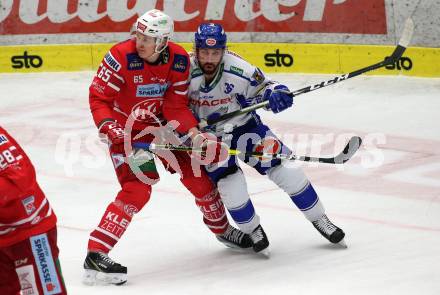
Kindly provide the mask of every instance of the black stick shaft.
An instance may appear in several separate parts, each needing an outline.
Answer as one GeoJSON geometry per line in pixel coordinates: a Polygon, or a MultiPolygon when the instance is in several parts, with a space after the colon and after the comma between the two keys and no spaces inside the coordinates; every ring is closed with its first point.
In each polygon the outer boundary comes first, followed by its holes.
{"type": "MultiPolygon", "coordinates": [[[[347,74],[341,75],[329,80],[322,82],[318,84],[308,86],[294,91],[289,94],[292,96],[296,96],[314,91],[318,89],[332,85],[346,80],[377,69],[384,67],[388,65],[393,64],[400,59],[406,49],[403,45],[398,45],[390,57],[385,58],[385,60],[377,63],[349,73],[347,74]]],[[[223,115],[217,118],[211,120],[207,120],[204,125],[199,127],[204,127],[218,123],[218,122],[226,120],[239,115],[247,113],[266,106],[269,102],[267,101],[262,102],[246,108],[229,113],[223,115]]]]}

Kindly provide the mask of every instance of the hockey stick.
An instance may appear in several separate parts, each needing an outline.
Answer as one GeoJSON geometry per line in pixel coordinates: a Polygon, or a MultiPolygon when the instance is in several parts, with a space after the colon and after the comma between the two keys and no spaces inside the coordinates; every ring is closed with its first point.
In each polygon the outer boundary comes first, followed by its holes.
{"type": "MultiPolygon", "coordinates": [[[[278,153],[274,154],[261,152],[243,152],[239,150],[233,149],[229,149],[228,152],[229,155],[243,155],[246,157],[256,157],[268,159],[293,160],[296,160],[308,162],[317,162],[331,164],[342,164],[348,161],[356,152],[360,147],[363,140],[359,137],[355,136],[351,137],[349,141],[341,153],[333,157],[321,157],[301,156],[293,154],[284,154],[278,153]]],[[[179,146],[167,144],[163,145],[164,144],[144,143],[138,142],[133,144],[133,148],[138,148],[151,151],[158,150],[185,151],[199,152],[203,153],[205,151],[198,149],[194,149],[188,146],[179,146]]]]}
{"type": "MultiPolygon", "coordinates": [[[[397,46],[390,57],[385,58],[383,61],[343,75],[338,76],[332,79],[326,81],[322,81],[321,83],[309,86],[303,88],[289,93],[292,97],[314,91],[318,89],[332,85],[360,75],[395,63],[400,59],[410,42],[414,31],[414,24],[411,18],[408,18],[405,23],[402,35],[397,46]]],[[[264,101],[257,104],[229,113],[227,113],[217,118],[205,120],[201,120],[198,127],[202,128],[239,115],[254,111],[255,110],[266,106],[270,103],[268,101],[264,101]]]]}

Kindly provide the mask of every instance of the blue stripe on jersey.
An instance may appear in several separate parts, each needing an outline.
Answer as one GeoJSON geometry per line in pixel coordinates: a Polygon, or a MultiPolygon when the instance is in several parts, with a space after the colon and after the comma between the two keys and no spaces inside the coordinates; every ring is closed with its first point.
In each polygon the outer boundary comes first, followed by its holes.
{"type": "Polygon", "coordinates": [[[250,199],[246,202],[246,203],[239,207],[234,208],[232,209],[228,209],[229,212],[231,216],[237,224],[241,224],[248,223],[253,219],[255,215],[255,211],[252,203],[250,199]]]}
{"type": "Polygon", "coordinates": [[[294,195],[290,196],[292,200],[295,204],[301,211],[305,211],[309,210],[315,206],[319,199],[317,194],[312,185],[309,183],[302,191],[294,195]]]}

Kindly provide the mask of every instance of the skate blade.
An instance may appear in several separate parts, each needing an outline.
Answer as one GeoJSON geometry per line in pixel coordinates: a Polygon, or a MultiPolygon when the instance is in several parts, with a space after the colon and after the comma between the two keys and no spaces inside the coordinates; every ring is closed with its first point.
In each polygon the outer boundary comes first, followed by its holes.
{"type": "Polygon", "coordinates": [[[248,252],[253,249],[251,248],[253,247],[243,248],[242,248],[238,246],[235,244],[231,243],[226,240],[222,239],[218,237],[217,236],[217,240],[228,248],[236,252],[248,252]]]}
{"type": "Polygon", "coordinates": [[[336,244],[340,246],[341,246],[341,247],[346,249],[347,247],[348,249],[348,246],[343,238],[339,243],[336,244]]]}
{"type": "Polygon", "coordinates": [[[121,285],[127,282],[127,274],[119,273],[107,273],[99,272],[95,270],[86,269],[83,276],[83,284],[91,286],[96,285],[121,285]]]}
{"type": "Polygon", "coordinates": [[[270,249],[268,248],[266,248],[258,252],[256,252],[257,255],[267,259],[271,258],[270,257],[270,249]]]}
{"type": "Polygon", "coordinates": [[[252,247],[244,248],[238,247],[234,245],[229,245],[224,243],[228,250],[238,253],[253,253],[253,251],[252,247]]]}
{"type": "Polygon", "coordinates": [[[233,247],[227,246],[227,249],[234,252],[241,253],[249,253],[253,252],[253,251],[252,247],[247,248],[233,247]]]}
{"type": "Polygon", "coordinates": [[[224,245],[230,250],[237,253],[252,254],[256,254],[259,256],[266,258],[270,258],[270,251],[268,248],[264,249],[259,252],[255,252],[252,247],[244,248],[237,247],[236,245],[223,242],[224,245]]]}

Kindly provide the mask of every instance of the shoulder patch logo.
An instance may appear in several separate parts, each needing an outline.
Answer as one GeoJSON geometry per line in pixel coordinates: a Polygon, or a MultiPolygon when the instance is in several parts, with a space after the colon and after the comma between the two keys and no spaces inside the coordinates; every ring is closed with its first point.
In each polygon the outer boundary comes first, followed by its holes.
{"type": "Polygon", "coordinates": [[[124,156],[121,154],[113,154],[111,155],[114,166],[115,170],[116,169],[120,166],[125,163],[124,156]]]}
{"type": "Polygon", "coordinates": [[[35,198],[34,196],[30,196],[22,200],[22,204],[26,211],[27,215],[30,215],[36,210],[34,202],[35,202],[35,198]]]}
{"type": "Polygon", "coordinates": [[[9,142],[7,138],[4,134],[0,134],[0,145],[2,145],[8,142],[9,142]]]}
{"type": "Polygon", "coordinates": [[[127,69],[130,70],[140,70],[144,69],[144,62],[142,58],[136,53],[130,53],[126,55],[127,61],[127,69]]]}
{"type": "Polygon", "coordinates": [[[172,70],[174,70],[180,72],[185,72],[188,66],[188,59],[187,57],[183,55],[175,54],[173,62],[172,70]]]}
{"type": "Polygon", "coordinates": [[[259,84],[263,83],[265,79],[264,75],[263,74],[259,68],[256,68],[256,69],[253,75],[252,76],[253,79],[259,84]]]}
{"type": "Polygon", "coordinates": [[[109,52],[105,55],[104,59],[107,65],[116,72],[118,72],[120,70],[121,66],[121,64],[114,58],[110,52],[109,52]]]}
{"type": "Polygon", "coordinates": [[[230,69],[230,71],[237,74],[241,76],[243,75],[243,69],[233,66],[231,66],[230,69]]]}

